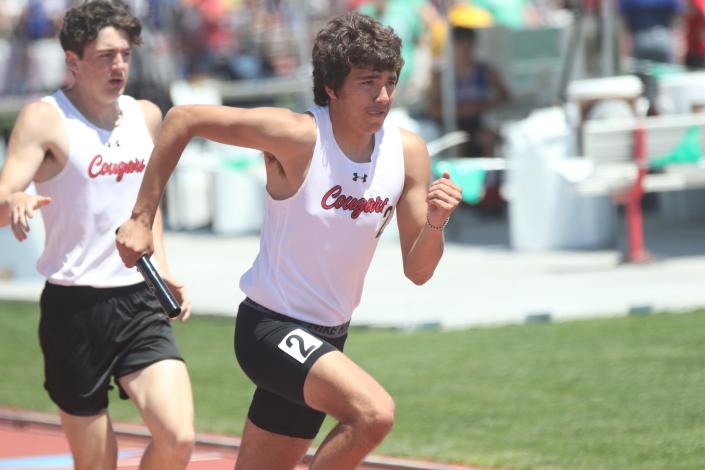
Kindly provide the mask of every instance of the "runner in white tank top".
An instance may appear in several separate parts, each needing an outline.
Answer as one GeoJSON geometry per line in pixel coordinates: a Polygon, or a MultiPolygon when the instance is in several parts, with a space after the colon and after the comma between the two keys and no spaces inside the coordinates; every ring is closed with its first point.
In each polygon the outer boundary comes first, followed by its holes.
{"type": "Polygon", "coordinates": [[[335,142],[328,107],[316,107],[311,110],[316,122],[317,138],[309,168],[302,185],[295,194],[284,200],[276,200],[268,196],[259,254],[252,267],[241,279],[240,286],[246,295],[261,305],[303,321],[326,326],[338,325],[349,321],[353,311],[360,301],[364,279],[382,231],[392,218],[404,184],[404,162],[400,130],[389,122],[374,134],[375,144],[369,162],[358,163],[349,159],[335,142]],[[316,247],[314,253],[300,247],[316,247]]]}
{"type": "Polygon", "coordinates": [[[112,287],[136,284],[143,280],[136,270],[125,268],[114,246],[114,233],[119,222],[130,215],[131,206],[135,200],[153,145],[141,108],[133,98],[124,95],[119,97],[118,104],[121,114],[121,124],[112,130],[103,129],[90,122],[71,102],[61,90],[42,100],[58,109],[69,144],[68,155],[61,171],[54,177],[36,183],[37,193],[50,198],[53,202],[42,209],[46,238],[44,251],[37,263],[38,271],[54,284],[112,287]]]}
{"type": "MultiPolygon", "coordinates": [[[[9,224],[19,242],[31,235],[27,221],[40,209],[46,230],[45,248],[36,266],[47,279],[40,300],[39,339],[44,361],[44,386],[51,400],[57,405],[76,468],[116,468],[117,444],[107,409],[110,384],[116,382],[122,399],[131,398],[155,434],[140,463],[142,469],[186,469],[194,440],[193,409],[190,380],[167,317],[137,271],[125,268],[114,246],[114,232],[122,220],[130,215],[161,120],[161,111],[152,103],[122,96],[128,79],[131,47],[140,43],[141,24],[121,1],[98,0],[84,3],[66,11],[59,36],[72,81],[70,87],[23,107],[13,129],[0,179],[0,227],[9,224]],[[35,181],[39,196],[24,192],[35,181]],[[169,399],[164,401],[164,390],[168,390],[169,399]]],[[[170,275],[162,246],[162,222],[158,216],[154,228],[158,249],[154,252],[162,275],[182,304],[182,320],[188,317],[190,308],[185,289],[170,275]]]]}
{"type": "Polygon", "coordinates": [[[260,251],[251,269],[242,277],[241,286],[248,297],[241,303],[236,320],[235,347],[238,363],[257,386],[249,412],[235,469],[293,469],[303,456],[328,413],[339,422],[319,447],[309,468],[346,470],[355,468],[392,428],[394,402],[380,384],[342,353],[350,315],[359,302],[364,279],[380,232],[396,211],[405,275],[416,284],[423,284],[432,276],[443,252],[443,227],[461,199],[461,189],[446,175],[430,184],[430,167],[426,145],[417,135],[385,123],[396,89],[396,81],[401,68],[400,41],[393,31],[367,16],[353,13],[331,20],[317,36],[313,50],[314,97],[318,107],[301,114],[279,108],[242,109],[218,106],[176,106],[167,114],[130,219],[121,226],[117,239],[121,257],[127,266],[133,266],[141,254],[152,250],[151,226],[164,187],[188,141],[195,136],[265,152],[268,197],[260,251]]]}

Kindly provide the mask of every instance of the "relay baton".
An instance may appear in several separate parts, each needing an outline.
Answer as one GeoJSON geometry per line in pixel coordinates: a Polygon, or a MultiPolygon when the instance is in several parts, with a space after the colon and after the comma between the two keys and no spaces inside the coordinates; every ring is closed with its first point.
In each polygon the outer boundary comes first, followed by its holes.
{"type": "Polygon", "coordinates": [[[175,318],[179,316],[181,312],[181,307],[172,293],[147,256],[144,255],[138,259],[136,265],[143,277],[147,285],[154,295],[167,315],[171,318],[175,318]]]}

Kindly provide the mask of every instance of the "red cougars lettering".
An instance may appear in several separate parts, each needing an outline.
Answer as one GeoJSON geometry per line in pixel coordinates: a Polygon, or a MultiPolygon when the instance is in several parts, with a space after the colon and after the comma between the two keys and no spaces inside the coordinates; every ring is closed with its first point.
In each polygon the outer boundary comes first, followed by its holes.
{"type": "Polygon", "coordinates": [[[342,186],[336,185],[325,193],[321,201],[322,208],[327,210],[334,209],[338,209],[351,211],[351,219],[357,219],[361,213],[382,213],[389,202],[389,198],[382,199],[378,196],[374,199],[356,198],[342,194],[342,186]]]}
{"type": "Polygon", "coordinates": [[[120,182],[123,178],[124,174],[129,173],[142,173],[145,169],[146,166],[143,160],[136,159],[126,162],[108,163],[104,163],[102,155],[98,154],[91,161],[88,169],[88,173],[91,178],[96,178],[102,175],[116,175],[116,181],[120,182]]]}

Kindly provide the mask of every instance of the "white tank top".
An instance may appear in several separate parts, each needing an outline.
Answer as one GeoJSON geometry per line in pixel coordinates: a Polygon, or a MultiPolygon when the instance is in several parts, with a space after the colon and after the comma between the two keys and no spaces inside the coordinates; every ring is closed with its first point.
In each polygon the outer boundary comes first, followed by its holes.
{"type": "Polygon", "coordinates": [[[392,219],[396,205],[403,189],[405,171],[400,129],[387,121],[375,135],[375,146],[369,163],[354,163],[340,149],[334,137],[328,107],[314,107],[309,112],[314,116],[317,126],[317,140],[308,172],[302,185],[294,195],[284,200],[275,200],[267,194],[264,222],[261,229],[260,251],[252,266],[240,279],[240,288],[251,299],[270,309],[300,320],[326,326],[338,325],[347,322],[360,301],[365,278],[382,230],[392,219]]]}
{"type": "Polygon", "coordinates": [[[52,202],[41,209],[46,232],[44,250],[37,263],[37,270],[53,284],[101,287],[115,287],[139,283],[142,279],[136,269],[126,269],[116,250],[114,233],[118,226],[130,216],[153,145],[143,114],[138,103],[131,97],[121,96],[117,102],[123,114],[121,124],[112,130],[105,130],[90,123],[70,101],[61,90],[42,99],[56,106],[60,112],[69,142],[68,160],[58,175],[44,182],[36,183],[37,193],[52,198],[52,202]]]}

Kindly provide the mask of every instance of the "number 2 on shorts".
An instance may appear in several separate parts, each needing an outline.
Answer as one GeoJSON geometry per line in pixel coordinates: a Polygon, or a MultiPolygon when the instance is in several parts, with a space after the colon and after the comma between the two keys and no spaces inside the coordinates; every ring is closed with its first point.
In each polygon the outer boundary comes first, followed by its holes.
{"type": "Polygon", "coordinates": [[[278,345],[279,349],[280,349],[299,362],[303,364],[307,360],[310,355],[322,345],[322,341],[303,330],[297,328],[286,335],[278,345]]]}

